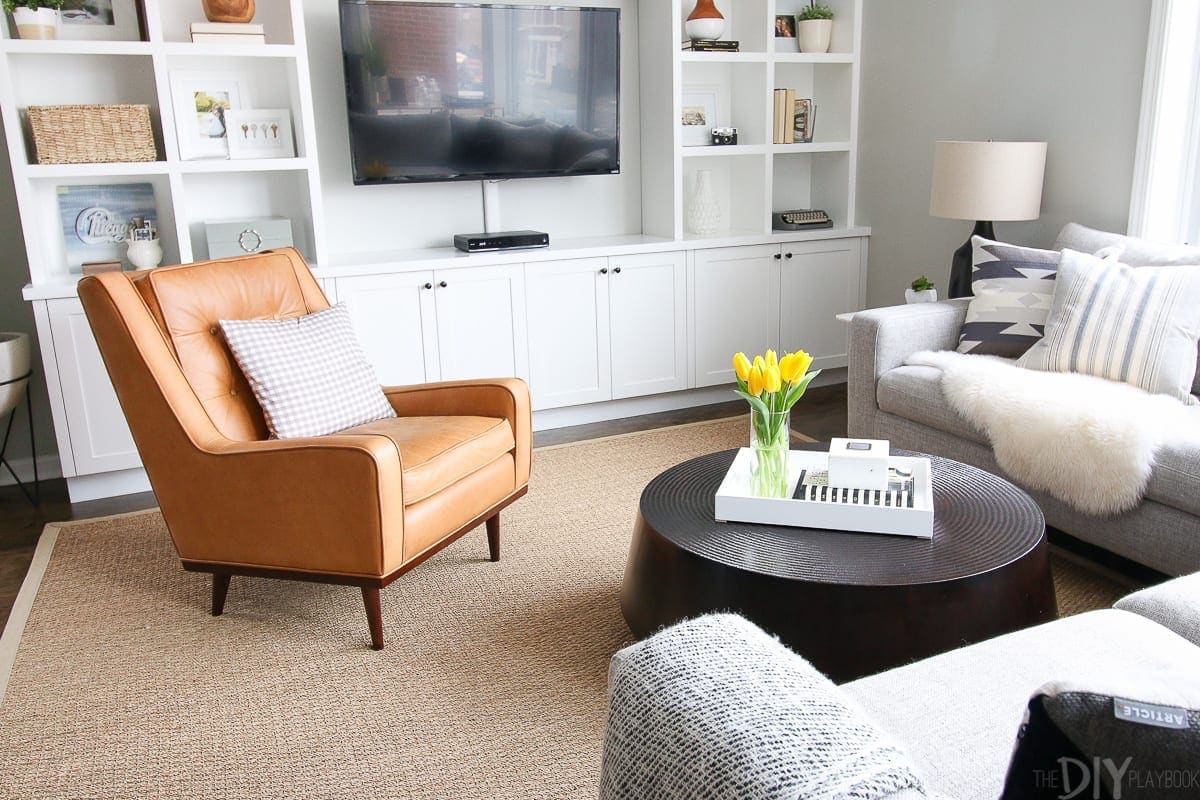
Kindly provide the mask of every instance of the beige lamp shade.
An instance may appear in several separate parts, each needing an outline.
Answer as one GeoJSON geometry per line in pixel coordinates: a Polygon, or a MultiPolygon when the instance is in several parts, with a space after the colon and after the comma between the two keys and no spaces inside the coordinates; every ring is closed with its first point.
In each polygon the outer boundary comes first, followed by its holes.
{"type": "Polygon", "coordinates": [[[930,211],[933,216],[952,219],[998,221],[1031,220],[1039,217],[1047,146],[1047,142],[1005,142],[937,141],[935,145],[930,211]]]}

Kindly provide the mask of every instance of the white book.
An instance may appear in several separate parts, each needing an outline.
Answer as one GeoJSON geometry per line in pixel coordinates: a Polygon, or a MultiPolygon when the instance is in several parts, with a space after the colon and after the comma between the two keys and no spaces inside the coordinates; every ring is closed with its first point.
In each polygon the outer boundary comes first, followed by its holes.
{"type": "Polygon", "coordinates": [[[212,43],[216,42],[229,43],[231,42],[249,44],[266,44],[265,34],[219,34],[193,33],[190,40],[194,43],[212,43]]]}
{"type": "Polygon", "coordinates": [[[226,23],[204,22],[192,22],[190,28],[191,34],[245,34],[260,35],[264,34],[264,25],[257,23],[226,23]]]}

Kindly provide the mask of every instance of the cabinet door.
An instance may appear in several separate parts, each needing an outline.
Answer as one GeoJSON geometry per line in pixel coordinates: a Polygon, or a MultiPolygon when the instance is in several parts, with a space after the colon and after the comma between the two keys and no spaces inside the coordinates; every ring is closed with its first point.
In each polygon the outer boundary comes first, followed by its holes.
{"type": "Polygon", "coordinates": [[[526,340],[523,271],[521,264],[437,271],[434,275],[438,346],[442,380],[460,380],[495,377],[528,377],[528,353],[526,340]]]}
{"type": "Polygon", "coordinates": [[[695,386],[700,387],[732,383],[736,380],[732,368],[732,356],[739,351],[752,355],[778,345],[778,302],[780,249],[778,245],[760,245],[695,251],[689,290],[691,294],[691,338],[694,356],[695,386]]]}
{"type": "Polygon", "coordinates": [[[860,285],[860,239],[840,239],[823,241],[784,244],[783,252],[780,299],[781,348],[787,350],[802,348],[814,356],[814,368],[833,368],[847,366],[849,326],[837,320],[834,315],[859,309],[860,285]]]}
{"type": "Polygon", "coordinates": [[[47,300],[54,352],[62,394],[75,475],[84,475],[140,467],[141,463],[131,434],[80,302],[72,298],[47,300]]]}
{"type": "Polygon", "coordinates": [[[604,401],[611,398],[610,373],[609,314],[610,270],[605,257],[525,264],[526,316],[528,323],[529,374],[533,408],[540,409],[604,401]]]}
{"type": "Polygon", "coordinates": [[[617,399],[687,389],[686,310],[686,258],[682,252],[609,258],[609,293],[611,332],[612,396],[617,399]]]}
{"type": "Polygon", "coordinates": [[[409,385],[439,380],[439,369],[432,272],[408,273],[358,276],[336,279],[334,289],[338,302],[346,303],[359,341],[368,360],[375,369],[378,380],[384,385],[409,385]]]}

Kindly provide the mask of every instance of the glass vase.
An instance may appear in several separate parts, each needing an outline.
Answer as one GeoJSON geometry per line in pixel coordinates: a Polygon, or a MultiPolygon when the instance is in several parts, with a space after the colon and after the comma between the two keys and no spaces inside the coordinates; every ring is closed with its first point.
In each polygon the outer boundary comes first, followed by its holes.
{"type": "Polygon", "coordinates": [[[788,460],[790,433],[790,413],[786,411],[762,413],[751,408],[751,492],[753,496],[769,498],[786,498],[788,489],[788,460]]]}

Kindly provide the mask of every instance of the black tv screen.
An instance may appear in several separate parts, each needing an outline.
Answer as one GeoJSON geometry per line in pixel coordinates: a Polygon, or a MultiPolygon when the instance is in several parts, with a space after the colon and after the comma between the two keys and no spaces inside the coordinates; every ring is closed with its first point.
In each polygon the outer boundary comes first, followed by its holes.
{"type": "Polygon", "coordinates": [[[360,184],[397,183],[607,174],[619,172],[619,9],[422,3],[385,0],[340,0],[340,15],[354,182],[360,184]]]}

